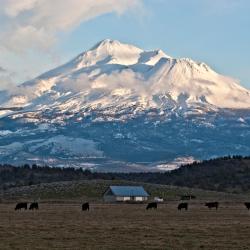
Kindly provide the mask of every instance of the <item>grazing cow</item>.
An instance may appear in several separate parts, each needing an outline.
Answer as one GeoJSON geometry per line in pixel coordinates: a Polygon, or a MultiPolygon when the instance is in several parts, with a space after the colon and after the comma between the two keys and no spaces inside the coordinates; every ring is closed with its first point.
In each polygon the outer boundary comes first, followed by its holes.
{"type": "Polygon", "coordinates": [[[27,210],[28,206],[28,203],[24,202],[20,203],[18,203],[15,208],[15,210],[21,210],[22,208],[26,210],[27,210]]]}
{"type": "Polygon", "coordinates": [[[209,203],[205,203],[205,207],[206,205],[209,209],[213,208],[217,208],[215,209],[217,210],[219,206],[219,203],[217,202],[207,202],[209,203]]]}
{"type": "Polygon", "coordinates": [[[244,204],[249,211],[250,208],[250,202],[245,202],[244,204]]]}
{"type": "Polygon", "coordinates": [[[86,203],[82,204],[82,211],[90,210],[89,209],[89,203],[86,203]]]}
{"type": "Polygon", "coordinates": [[[33,209],[38,210],[39,208],[39,206],[37,202],[33,202],[35,203],[31,203],[29,209],[30,210],[35,210],[33,209]]]}
{"type": "Polygon", "coordinates": [[[149,203],[146,208],[146,210],[150,209],[154,209],[152,208],[157,209],[157,202],[151,202],[153,203],[149,203]]]}
{"type": "Polygon", "coordinates": [[[188,203],[180,203],[178,206],[178,210],[182,210],[183,209],[188,210],[188,203]]]}

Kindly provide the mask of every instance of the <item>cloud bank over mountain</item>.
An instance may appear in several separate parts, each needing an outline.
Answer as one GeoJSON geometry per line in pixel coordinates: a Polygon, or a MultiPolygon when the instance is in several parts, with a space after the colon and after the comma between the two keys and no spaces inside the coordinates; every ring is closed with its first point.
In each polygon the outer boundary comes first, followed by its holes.
{"type": "Polygon", "coordinates": [[[12,51],[19,52],[23,52],[30,49],[37,49],[48,50],[56,43],[59,32],[67,32],[75,28],[82,23],[96,17],[107,13],[111,13],[115,12],[119,15],[124,13],[125,11],[137,8],[141,5],[141,0],[104,0],[100,1],[84,0],[25,0],[21,1],[17,0],[1,0],[1,6],[0,16],[4,21],[4,27],[2,30],[0,38],[0,46],[12,51]]]}

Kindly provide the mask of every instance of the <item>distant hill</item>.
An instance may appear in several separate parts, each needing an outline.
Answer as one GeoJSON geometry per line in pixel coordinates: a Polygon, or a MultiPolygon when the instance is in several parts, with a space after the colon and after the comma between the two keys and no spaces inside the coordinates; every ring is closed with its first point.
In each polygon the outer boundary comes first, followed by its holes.
{"type": "Polygon", "coordinates": [[[250,193],[250,157],[245,157],[237,156],[229,157],[208,160],[201,162],[196,162],[183,166],[176,170],[170,172],[160,173],[132,174],[120,176],[123,178],[125,177],[131,180],[138,180],[153,183],[165,184],[170,185],[181,186],[211,190],[227,192],[240,193],[246,192],[250,193]]]}
{"type": "Polygon", "coordinates": [[[191,202],[199,202],[203,200],[209,201],[210,200],[230,201],[241,202],[249,198],[245,195],[233,194],[221,192],[209,191],[198,189],[189,188],[164,185],[149,183],[137,182],[122,180],[80,180],[76,181],[66,181],[47,183],[10,188],[6,190],[2,190],[0,194],[0,201],[12,201],[23,200],[32,201],[37,200],[46,202],[47,201],[63,203],[69,201],[79,203],[79,201],[99,202],[103,202],[103,194],[110,185],[138,185],[143,186],[150,195],[150,201],[155,197],[161,197],[168,202],[180,200],[182,196],[191,195],[196,196],[191,202]]]}
{"type": "Polygon", "coordinates": [[[47,166],[43,167],[25,165],[20,167],[16,167],[9,165],[0,165],[0,189],[5,190],[11,188],[25,186],[30,186],[42,183],[47,183],[69,181],[94,180],[131,181],[145,183],[151,183],[160,184],[183,187],[195,188],[207,190],[236,193],[250,193],[250,157],[232,156],[226,157],[199,162],[183,166],[176,170],[169,172],[161,173],[157,172],[139,173],[103,173],[93,172],[86,170],[71,168],[51,168],[47,166]]]}

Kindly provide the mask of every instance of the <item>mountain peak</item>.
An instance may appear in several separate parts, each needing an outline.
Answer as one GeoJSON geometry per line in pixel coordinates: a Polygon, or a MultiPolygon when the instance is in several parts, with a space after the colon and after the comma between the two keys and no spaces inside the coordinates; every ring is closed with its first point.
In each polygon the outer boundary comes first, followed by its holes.
{"type": "Polygon", "coordinates": [[[123,44],[120,41],[111,39],[105,39],[100,41],[89,50],[94,50],[99,49],[105,47],[117,46],[121,46],[123,44]]]}
{"type": "Polygon", "coordinates": [[[96,45],[89,50],[89,52],[95,52],[97,55],[104,54],[108,56],[117,57],[124,56],[126,53],[127,57],[129,56],[138,56],[143,50],[135,46],[129,44],[121,43],[120,41],[116,40],[109,39],[105,39],[96,44],[96,45]]]}
{"type": "Polygon", "coordinates": [[[34,80],[20,86],[17,93],[18,97],[11,95],[11,98],[2,98],[2,105],[9,106],[28,106],[32,105],[41,107],[54,105],[55,100],[59,99],[58,103],[63,105],[68,93],[75,94],[79,92],[84,95],[76,103],[71,100],[73,104],[69,109],[73,109],[75,104],[78,108],[97,106],[101,107],[112,106],[116,102],[115,106],[129,106],[135,103],[139,106],[146,109],[154,107],[163,108],[173,103],[182,107],[207,106],[207,104],[222,108],[233,108],[237,109],[250,108],[250,91],[238,85],[235,80],[218,74],[203,63],[198,63],[188,58],[175,59],[168,56],[161,50],[145,51],[135,46],[119,42],[118,40],[105,39],[96,44],[93,48],[81,54],[68,63],[44,74],[34,80]]]}
{"type": "Polygon", "coordinates": [[[212,157],[216,154],[224,155],[233,154],[249,154],[250,142],[249,128],[250,124],[250,91],[238,85],[235,80],[218,74],[203,63],[199,63],[187,58],[174,59],[169,57],[161,50],[145,51],[135,46],[122,43],[116,40],[105,39],[67,63],[15,88],[0,93],[0,121],[1,125],[0,134],[0,160],[17,164],[28,163],[55,164],[63,166],[69,165],[85,168],[90,165],[95,170],[99,166],[108,168],[113,165],[115,171],[129,165],[140,172],[145,163],[141,164],[142,157],[144,162],[148,161],[148,166],[158,166],[151,169],[162,169],[171,162],[178,164],[182,161],[212,157]]]}
{"type": "Polygon", "coordinates": [[[104,64],[112,64],[131,65],[137,63],[139,59],[140,55],[143,51],[143,50],[135,46],[119,42],[118,40],[117,40],[106,39],[99,42],[93,47],[89,50],[81,54],[76,60],[76,61],[80,62],[78,66],[78,68],[94,65],[99,64],[97,65],[104,64]]]}

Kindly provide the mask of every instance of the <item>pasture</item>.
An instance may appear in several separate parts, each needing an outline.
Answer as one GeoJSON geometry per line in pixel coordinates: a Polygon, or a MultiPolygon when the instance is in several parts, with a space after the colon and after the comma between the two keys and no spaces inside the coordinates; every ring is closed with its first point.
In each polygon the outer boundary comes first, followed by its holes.
{"type": "Polygon", "coordinates": [[[157,185],[147,186],[150,192],[160,192],[168,195],[169,199],[166,204],[159,204],[157,210],[146,210],[146,204],[104,204],[101,200],[102,189],[111,184],[101,181],[93,182],[73,183],[58,183],[19,189],[9,190],[1,194],[0,213],[0,249],[63,249],[67,250],[90,249],[162,249],[166,250],[179,249],[226,249],[249,249],[250,243],[250,213],[243,204],[247,197],[235,195],[195,190],[190,190],[157,185]],[[30,201],[37,194],[42,198],[39,203],[39,211],[24,210],[20,211],[14,211],[17,200],[21,201],[25,200],[30,201]],[[190,191],[199,196],[197,200],[189,201],[188,211],[178,211],[177,207],[180,202],[177,197],[190,191]],[[214,200],[220,201],[219,211],[211,210],[204,206],[205,201],[212,201],[214,200]],[[81,204],[86,201],[90,201],[90,211],[81,211],[81,204]],[[74,193],[69,187],[73,186],[83,190],[78,193],[76,188],[74,193]],[[74,196],[70,199],[71,192],[80,196],[74,196]]]}
{"type": "Polygon", "coordinates": [[[88,212],[82,212],[80,204],[72,203],[40,203],[40,211],[14,211],[13,204],[0,204],[0,249],[118,249],[239,249],[249,249],[250,243],[250,213],[240,204],[223,203],[218,211],[214,210],[209,210],[198,203],[191,204],[189,211],[178,211],[176,208],[177,203],[173,202],[172,203],[159,205],[158,210],[145,211],[145,204],[136,205],[132,204],[93,204],[88,212]]]}

